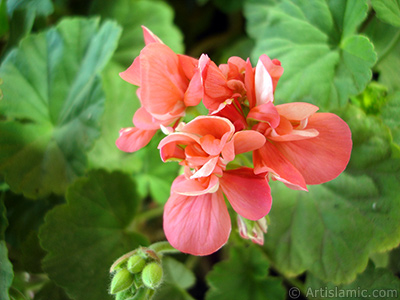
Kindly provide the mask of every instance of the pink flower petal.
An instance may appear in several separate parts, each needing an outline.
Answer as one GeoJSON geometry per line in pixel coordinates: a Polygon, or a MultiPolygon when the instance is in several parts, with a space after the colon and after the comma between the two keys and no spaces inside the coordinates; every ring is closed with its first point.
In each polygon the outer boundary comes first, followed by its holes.
{"type": "Polygon", "coordinates": [[[228,140],[233,134],[235,129],[232,123],[228,119],[214,116],[199,116],[193,120],[182,127],[181,131],[202,136],[210,135],[218,139],[222,140],[224,136],[228,140]],[[229,133],[229,135],[225,136],[226,133],[229,133]]]}
{"type": "Polygon", "coordinates": [[[121,150],[127,152],[134,152],[142,148],[148,144],[154,135],[158,130],[144,130],[139,128],[131,127],[129,128],[125,128],[120,130],[120,135],[116,142],[116,146],[121,150]]]}
{"type": "Polygon", "coordinates": [[[215,193],[198,196],[185,196],[172,193],[166,204],[164,210],[164,231],[167,239],[172,246],[182,252],[194,255],[200,255],[200,256],[212,254],[222,247],[228,240],[231,229],[231,224],[229,215],[221,190],[215,193]]]}
{"type": "Polygon", "coordinates": [[[254,173],[257,174],[272,173],[273,178],[280,181],[285,183],[289,187],[293,189],[299,190],[303,190],[307,191],[306,183],[302,175],[278,150],[272,143],[266,142],[264,146],[260,149],[254,151],[253,155],[254,167],[254,173]]]}
{"type": "Polygon", "coordinates": [[[203,178],[190,179],[185,177],[184,175],[179,175],[174,181],[171,188],[171,191],[178,194],[189,196],[195,196],[204,194],[208,193],[212,193],[217,191],[219,187],[219,178],[214,175],[210,175],[209,177],[203,178]]]}
{"type": "Polygon", "coordinates": [[[169,48],[165,44],[151,43],[142,50],[140,56],[141,88],[140,97],[142,104],[148,112],[155,116],[167,114],[174,115],[181,115],[185,108],[183,100],[185,92],[188,86],[189,82],[179,64],[178,56],[169,48]]]}
{"type": "Polygon", "coordinates": [[[237,213],[247,219],[253,220],[257,220],[267,215],[270,210],[272,202],[269,185],[264,176],[258,176],[254,174],[253,169],[247,168],[241,168],[239,169],[225,171],[222,178],[220,178],[220,185],[229,202],[237,213]]]}
{"type": "Polygon", "coordinates": [[[233,137],[235,153],[236,155],[239,154],[255,150],[261,148],[264,144],[266,140],[264,136],[260,133],[256,131],[252,130],[247,130],[245,131],[240,131],[235,133],[233,137]]]}
{"type": "Polygon", "coordinates": [[[211,61],[206,67],[204,71],[203,77],[204,87],[204,95],[203,102],[206,107],[207,108],[212,111],[218,110],[221,104],[223,104],[226,100],[231,98],[232,92],[227,85],[227,79],[219,68],[215,64],[215,63],[211,61]]]}
{"type": "Polygon", "coordinates": [[[245,72],[245,85],[247,98],[249,102],[249,106],[251,110],[256,104],[256,99],[254,81],[254,70],[251,64],[250,59],[247,59],[246,63],[245,72]]]}
{"type": "Polygon", "coordinates": [[[268,136],[268,139],[278,142],[284,142],[300,140],[308,139],[313,138],[319,135],[319,132],[315,129],[305,129],[303,130],[291,130],[290,134],[279,135],[275,133],[272,131],[270,136],[268,136]]]}
{"type": "Polygon", "coordinates": [[[135,126],[142,129],[151,130],[155,130],[159,129],[162,122],[161,121],[156,119],[150,114],[147,111],[144,107],[140,107],[135,113],[133,118],[133,122],[135,126]]]}
{"type": "Polygon", "coordinates": [[[310,117],[311,116],[317,111],[320,109],[316,106],[308,103],[296,102],[292,102],[294,103],[288,103],[275,106],[280,115],[284,116],[286,119],[294,121],[300,121],[310,117]]]}
{"type": "Polygon", "coordinates": [[[143,34],[146,46],[147,45],[151,43],[157,43],[164,44],[160,38],[156,36],[153,32],[146,27],[144,26],[142,26],[143,34]]]}
{"type": "Polygon", "coordinates": [[[307,129],[315,129],[320,133],[317,137],[299,141],[276,143],[277,148],[299,171],[305,179],[306,184],[320,184],[331,180],[337,177],[346,167],[349,161],[352,147],[351,133],[347,124],[340,118],[334,114],[328,113],[317,113],[309,118],[307,129]]]}
{"type": "MultiPolygon", "coordinates": [[[[191,80],[187,89],[184,96],[184,101],[186,106],[194,106],[198,105],[203,97],[204,92],[203,87],[203,72],[205,67],[209,62],[210,60],[207,55],[203,54],[197,63],[197,59],[195,63],[199,65],[194,69],[193,77],[190,77],[191,80]]],[[[185,71],[186,75],[188,73],[185,71]]]]}
{"type": "Polygon", "coordinates": [[[263,122],[269,123],[272,128],[276,128],[279,125],[280,121],[280,116],[276,108],[272,102],[268,102],[263,104],[253,107],[250,111],[247,117],[249,119],[251,119],[263,122]]]}
{"type": "Polygon", "coordinates": [[[136,57],[131,65],[126,71],[119,73],[120,77],[127,82],[137,86],[140,86],[141,82],[140,69],[140,56],[136,57]]]}

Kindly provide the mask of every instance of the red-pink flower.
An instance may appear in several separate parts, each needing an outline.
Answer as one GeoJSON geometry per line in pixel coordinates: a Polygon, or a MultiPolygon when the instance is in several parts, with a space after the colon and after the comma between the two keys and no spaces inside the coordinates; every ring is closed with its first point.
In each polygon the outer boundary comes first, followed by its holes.
{"type": "Polygon", "coordinates": [[[264,176],[255,175],[252,169],[243,167],[231,170],[226,170],[227,164],[234,159],[235,155],[261,148],[265,142],[265,136],[253,130],[235,132],[233,124],[228,119],[212,116],[201,116],[185,125],[178,126],[177,131],[169,135],[161,141],[159,146],[162,160],[179,160],[185,170],[183,175],[178,176],[171,187],[171,195],[164,209],[164,230],[167,238],[173,247],[183,252],[195,255],[207,255],[216,251],[225,244],[229,236],[231,228],[231,223],[224,198],[224,193],[235,211],[240,215],[249,220],[258,220],[269,212],[271,205],[270,189],[267,181],[264,176]]]}
{"type": "Polygon", "coordinates": [[[116,143],[119,148],[124,151],[131,152],[135,151],[145,146],[151,139],[160,126],[165,126],[172,125],[184,116],[186,107],[198,105],[203,96],[202,75],[202,69],[209,59],[204,54],[199,60],[183,55],[176,54],[155,35],[149,30],[143,26],[144,37],[146,45],[142,50],[140,54],[128,69],[120,74],[123,79],[132,84],[139,86],[137,93],[142,106],[135,114],[133,118],[133,123],[135,127],[121,129],[119,138],[116,143]]]}
{"type": "Polygon", "coordinates": [[[259,59],[256,68],[253,68],[249,59],[246,61],[238,57],[233,57],[229,58],[228,63],[217,66],[211,60],[204,68],[203,74],[204,80],[204,105],[209,109],[211,114],[215,114],[230,106],[233,102],[237,107],[244,103],[251,108],[273,100],[273,94],[279,79],[283,72],[280,62],[276,59],[272,60],[266,55],[262,55],[259,59]]]}
{"type": "Polygon", "coordinates": [[[352,147],[351,133],[347,124],[335,114],[329,113],[316,113],[319,107],[306,103],[290,103],[274,106],[270,103],[268,108],[258,115],[254,114],[249,116],[260,121],[254,128],[265,135],[267,141],[263,147],[253,152],[254,170],[256,174],[269,174],[272,178],[284,182],[289,188],[307,190],[306,185],[319,184],[332,180],[344,171],[349,161],[352,147]]]}

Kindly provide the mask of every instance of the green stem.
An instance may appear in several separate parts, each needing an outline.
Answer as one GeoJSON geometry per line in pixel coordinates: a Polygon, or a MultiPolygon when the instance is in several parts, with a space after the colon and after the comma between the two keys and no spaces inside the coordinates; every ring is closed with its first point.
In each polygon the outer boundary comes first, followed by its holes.
{"type": "Polygon", "coordinates": [[[157,242],[151,245],[149,248],[154,251],[158,254],[170,254],[181,253],[180,251],[174,248],[166,241],[161,241],[163,242],[157,242]]]}
{"type": "Polygon", "coordinates": [[[376,63],[376,65],[377,65],[382,62],[393,49],[396,45],[400,39],[400,30],[399,30],[388,45],[387,46],[382,52],[376,63]]]}
{"type": "Polygon", "coordinates": [[[134,216],[134,217],[131,222],[127,225],[125,230],[128,232],[133,232],[135,228],[136,224],[145,221],[162,216],[164,210],[163,206],[158,206],[154,208],[149,210],[144,211],[134,216]]]}

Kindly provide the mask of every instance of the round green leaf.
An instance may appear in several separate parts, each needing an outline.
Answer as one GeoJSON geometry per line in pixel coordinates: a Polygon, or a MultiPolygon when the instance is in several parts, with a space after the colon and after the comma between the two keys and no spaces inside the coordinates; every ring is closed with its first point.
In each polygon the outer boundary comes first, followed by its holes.
{"type": "Polygon", "coordinates": [[[6,210],[3,201],[2,196],[0,199],[0,298],[5,300],[9,300],[8,291],[12,283],[14,275],[13,271],[13,267],[11,263],[8,258],[8,250],[6,244],[4,240],[4,235],[8,222],[6,216],[6,210]]]}
{"type": "Polygon", "coordinates": [[[400,280],[388,270],[383,268],[375,268],[371,262],[365,271],[356,278],[356,280],[349,284],[337,285],[330,283],[324,282],[311,275],[308,275],[306,283],[307,287],[307,291],[306,295],[308,299],[319,299],[323,298],[336,299],[360,299],[360,300],[369,298],[374,299],[398,299],[400,292],[400,280]]]}
{"type": "Polygon", "coordinates": [[[169,5],[161,1],[131,0],[117,0],[108,2],[100,1],[95,1],[93,5],[93,12],[100,15],[105,18],[114,19],[123,26],[123,32],[116,52],[113,59],[127,68],[133,61],[135,57],[139,55],[140,51],[144,46],[143,34],[141,25],[148,27],[154,33],[167,45],[173,50],[178,53],[182,53],[184,49],[182,35],[178,28],[173,23],[174,17],[174,13],[169,5]]]}
{"type": "Polygon", "coordinates": [[[248,21],[247,33],[257,41],[251,57],[255,60],[263,53],[280,60],[285,70],[276,90],[275,97],[280,102],[304,101],[314,103],[324,109],[328,109],[344,105],[349,97],[362,91],[372,75],[371,68],[377,58],[372,45],[367,38],[355,34],[357,28],[366,16],[367,8],[366,1],[340,0],[336,1],[316,0],[308,1],[290,0],[274,1],[248,0],[245,10],[245,14],[248,21]]]}
{"type": "Polygon", "coordinates": [[[216,299],[220,300],[243,299],[261,300],[268,299],[285,299],[286,292],[280,279],[268,277],[269,264],[261,250],[254,246],[246,248],[242,247],[231,248],[230,257],[228,261],[224,261],[216,264],[213,270],[208,274],[206,278],[210,288],[206,295],[206,300],[211,300],[216,299]]]}
{"type": "Polygon", "coordinates": [[[372,6],[376,12],[378,18],[387,23],[391,24],[391,25],[400,27],[400,0],[372,0],[371,2],[372,6]]]}
{"type": "Polygon", "coordinates": [[[377,64],[374,67],[374,71],[379,74],[378,81],[388,87],[391,92],[399,89],[398,71],[400,68],[400,29],[384,23],[375,18],[369,23],[369,24],[365,32],[371,38],[378,56],[377,64]]]}
{"type": "Polygon", "coordinates": [[[139,203],[134,184],[128,175],[121,173],[107,173],[103,171],[91,171],[86,178],[82,178],[76,181],[67,191],[67,204],[58,206],[48,213],[45,219],[45,223],[41,228],[39,235],[43,248],[49,252],[43,261],[43,268],[56,283],[64,288],[71,298],[78,300],[113,299],[108,294],[107,289],[110,281],[109,268],[115,259],[141,245],[147,245],[148,241],[143,236],[126,229],[133,219],[139,203]]]}
{"type": "Polygon", "coordinates": [[[0,122],[0,171],[13,191],[31,197],[43,196],[51,193],[62,194],[69,183],[78,175],[82,174],[86,166],[86,152],[92,145],[99,134],[99,118],[103,111],[104,96],[102,91],[99,74],[115,50],[121,29],[114,22],[106,22],[99,28],[99,19],[80,19],[76,18],[63,21],[57,26],[44,33],[30,36],[23,40],[19,48],[9,54],[0,68],[0,77],[3,81],[1,88],[4,96],[0,104],[0,114],[2,118],[0,122]]]}
{"type": "Polygon", "coordinates": [[[400,169],[400,162],[394,158],[360,172],[358,176],[344,173],[336,179],[323,185],[309,187],[308,193],[291,190],[281,184],[273,184],[272,189],[274,204],[270,214],[271,223],[266,238],[265,249],[274,262],[276,267],[289,276],[294,276],[308,270],[315,276],[323,280],[338,283],[345,283],[354,280],[357,274],[363,271],[367,264],[370,254],[385,251],[395,247],[400,241],[400,229],[398,225],[400,221],[400,180],[394,176],[400,169]]]}

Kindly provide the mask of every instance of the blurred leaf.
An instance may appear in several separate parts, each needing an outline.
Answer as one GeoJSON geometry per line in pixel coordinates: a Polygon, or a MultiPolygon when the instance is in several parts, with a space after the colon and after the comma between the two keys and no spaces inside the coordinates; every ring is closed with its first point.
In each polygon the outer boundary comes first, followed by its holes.
{"type": "Polygon", "coordinates": [[[66,294],[63,289],[56,285],[52,282],[50,282],[45,285],[41,289],[38,293],[35,294],[35,300],[70,300],[70,299],[66,294]]]}
{"type": "Polygon", "coordinates": [[[192,271],[189,270],[185,265],[178,261],[172,258],[168,257],[163,257],[162,263],[163,265],[163,273],[164,271],[163,283],[154,296],[154,300],[170,299],[179,300],[193,300],[193,298],[184,290],[189,288],[194,285],[196,279],[192,271]]]}
{"type": "Polygon", "coordinates": [[[8,252],[6,244],[4,240],[4,234],[8,223],[6,217],[6,212],[2,197],[0,199],[0,259],[0,299],[9,300],[8,291],[12,283],[14,275],[13,272],[13,267],[11,263],[8,258],[8,252]]]}
{"type": "Polygon", "coordinates": [[[234,1],[228,0],[213,0],[213,3],[222,11],[228,14],[229,13],[235,12],[241,10],[245,1],[246,0],[238,0],[234,1]]]}
{"type": "Polygon", "coordinates": [[[55,208],[47,214],[45,223],[41,228],[39,236],[43,247],[49,252],[43,261],[43,268],[57,284],[65,289],[70,297],[77,300],[113,299],[107,292],[107,288],[110,282],[109,268],[114,261],[123,254],[136,248],[140,245],[147,245],[148,241],[141,235],[128,230],[139,204],[134,182],[125,174],[116,172],[112,173],[107,173],[103,171],[91,171],[86,178],[78,179],[67,191],[67,204],[61,205],[55,208]]]}
{"type": "Polygon", "coordinates": [[[12,17],[15,11],[25,9],[32,13],[39,15],[45,16],[50,15],[53,11],[53,5],[51,1],[49,0],[6,0],[7,2],[7,8],[8,14],[11,18],[12,17]]]}
{"type": "Polygon", "coordinates": [[[371,165],[369,169],[359,171],[360,175],[351,175],[344,173],[336,179],[323,185],[309,187],[308,193],[291,190],[281,184],[274,184],[272,188],[275,202],[270,214],[270,224],[265,246],[267,253],[275,263],[276,267],[289,276],[297,275],[307,270],[320,279],[337,283],[346,283],[354,280],[357,274],[363,271],[366,266],[370,254],[389,250],[397,246],[400,241],[400,229],[398,225],[400,221],[400,163],[398,159],[388,159],[377,165],[371,165]]]}
{"type": "Polygon", "coordinates": [[[397,247],[397,248],[390,252],[389,259],[388,268],[395,274],[399,275],[400,273],[400,247],[397,247]]]}
{"type": "Polygon", "coordinates": [[[400,113],[400,91],[399,91],[389,97],[387,104],[383,107],[382,112],[382,119],[385,124],[391,129],[391,133],[393,138],[393,140],[399,147],[400,145],[400,117],[399,119],[400,113]]]}
{"type": "Polygon", "coordinates": [[[250,55],[251,51],[254,47],[254,41],[248,37],[244,37],[239,39],[232,44],[227,47],[226,46],[223,50],[222,56],[220,60],[221,63],[226,63],[230,57],[234,56],[238,56],[244,59],[245,61],[250,55]]]}
{"type": "Polygon", "coordinates": [[[361,274],[357,276],[356,280],[349,284],[338,286],[332,283],[326,283],[311,275],[308,275],[306,283],[307,287],[307,297],[310,299],[319,299],[323,298],[336,299],[364,299],[368,298],[377,299],[398,299],[400,292],[400,280],[392,274],[387,269],[379,268],[375,268],[371,262],[365,271],[361,274]]]}
{"type": "Polygon", "coordinates": [[[4,240],[0,240],[0,294],[0,298],[5,300],[9,300],[9,298],[8,291],[12,283],[13,277],[13,268],[11,263],[8,258],[8,252],[6,244],[4,240]]]}
{"type": "Polygon", "coordinates": [[[0,122],[0,170],[13,191],[31,197],[39,197],[51,193],[62,194],[69,183],[78,175],[82,174],[86,166],[86,152],[91,146],[99,134],[99,118],[103,110],[104,100],[99,73],[110,58],[116,46],[120,31],[116,23],[106,22],[99,28],[99,19],[80,19],[76,18],[63,21],[56,27],[45,33],[30,36],[21,43],[20,47],[9,54],[0,68],[0,77],[4,82],[2,86],[4,97],[0,105],[0,114],[6,119],[0,122]]]}
{"type": "Polygon", "coordinates": [[[123,27],[123,32],[116,52],[113,59],[127,68],[133,61],[135,57],[139,55],[140,51],[144,46],[144,40],[141,25],[148,27],[152,32],[162,39],[164,43],[177,53],[182,53],[184,50],[182,35],[177,27],[173,24],[174,13],[170,6],[166,3],[159,1],[131,0],[119,0],[106,2],[98,0],[93,3],[93,13],[99,14],[104,18],[109,18],[117,20],[123,27]]]}
{"type": "Polygon", "coordinates": [[[0,38],[7,33],[9,29],[8,18],[7,13],[6,0],[0,0],[0,38]]]}
{"type": "Polygon", "coordinates": [[[381,20],[394,26],[400,26],[400,0],[371,0],[372,8],[376,11],[377,17],[381,20]]]}
{"type": "Polygon", "coordinates": [[[248,21],[248,34],[257,41],[252,57],[255,61],[260,55],[265,53],[272,58],[276,58],[280,60],[285,70],[276,91],[275,98],[281,102],[304,101],[313,103],[324,109],[329,109],[345,105],[349,96],[357,94],[362,91],[372,76],[371,68],[376,60],[376,56],[373,46],[367,38],[356,34],[356,30],[366,16],[367,10],[367,4],[365,0],[356,1],[348,0],[329,1],[323,0],[302,1],[298,0],[267,1],[255,0],[248,0],[245,6],[245,14],[248,21]]]}
{"type": "Polygon", "coordinates": [[[136,95],[136,87],[126,82],[119,77],[118,73],[124,70],[117,64],[111,61],[102,73],[104,90],[106,97],[104,113],[101,119],[101,134],[99,139],[97,139],[92,149],[88,154],[89,164],[91,168],[103,168],[110,171],[119,170],[125,171],[130,173],[135,171],[139,172],[141,169],[141,163],[136,155],[124,152],[118,149],[115,144],[116,140],[119,135],[119,130],[124,127],[128,127],[133,126],[132,121],[133,114],[140,106],[140,102],[136,95]]]}
{"type": "Polygon", "coordinates": [[[212,271],[208,274],[206,278],[210,288],[206,295],[206,300],[211,300],[216,299],[220,300],[243,299],[262,300],[269,299],[285,299],[286,292],[280,279],[268,277],[269,264],[261,250],[255,246],[251,246],[247,248],[243,247],[237,247],[231,248],[229,260],[217,263],[212,271]]]}
{"type": "Polygon", "coordinates": [[[361,109],[353,105],[349,105],[342,109],[345,112],[340,115],[346,121],[350,128],[352,133],[353,146],[351,159],[348,168],[352,168],[358,170],[364,170],[375,164],[385,161],[392,155],[391,150],[391,137],[390,130],[386,127],[378,116],[368,115],[361,109]]]}
{"type": "Polygon", "coordinates": [[[172,162],[162,163],[160,156],[159,150],[157,147],[160,141],[164,136],[162,132],[159,132],[147,146],[136,153],[136,159],[140,160],[142,167],[140,171],[134,174],[137,181],[140,194],[144,197],[150,194],[155,201],[160,204],[165,204],[170,196],[170,190],[173,180],[177,177],[180,166],[177,162],[172,162]]]}
{"type": "Polygon", "coordinates": [[[390,92],[391,91],[399,89],[398,71],[400,68],[400,29],[381,22],[375,17],[369,24],[365,32],[371,39],[378,56],[377,62],[374,68],[374,70],[379,73],[378,81],[388,87],[390,92]]]}
{"type": "Polygon", "coordinates": [[[17,46],[21,39],[30,33],[34,24],[35,18],[38,16],[47,16],[53,13],[53,3],[49,0],[3,0],[3,2],[7,2],[7,11],[10,18],[10,31],[7,46],[7,50],[10,50],[12,47],[17,46]]]}

